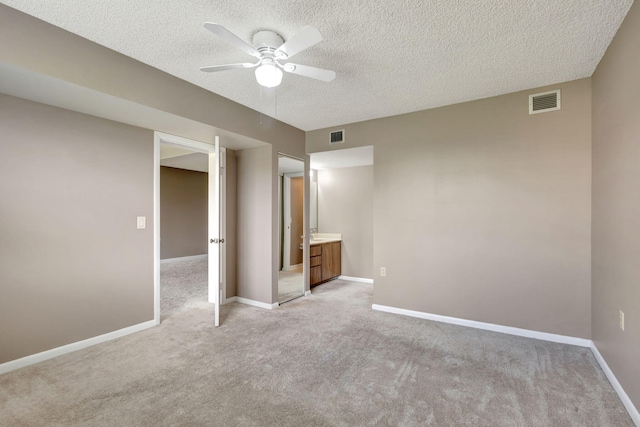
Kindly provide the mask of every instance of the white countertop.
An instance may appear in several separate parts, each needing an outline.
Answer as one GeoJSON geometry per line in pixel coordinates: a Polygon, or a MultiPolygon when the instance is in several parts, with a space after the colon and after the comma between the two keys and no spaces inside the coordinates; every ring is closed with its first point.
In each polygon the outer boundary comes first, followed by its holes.
{"type": "Polygon", "coordinates": [[[342,235],[338,233],[312,233],[312,239],[310,239],[310,246],[326,243],[333,242],[341,242],[342,238],[342,235]]]}

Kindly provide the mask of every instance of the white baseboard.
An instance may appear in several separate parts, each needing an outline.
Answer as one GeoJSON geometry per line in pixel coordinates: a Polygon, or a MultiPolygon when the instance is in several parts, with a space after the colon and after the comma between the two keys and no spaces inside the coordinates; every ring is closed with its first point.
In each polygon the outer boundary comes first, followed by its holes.
{"type": "Polygon", "coordinates": [[[486,330],[519,336],[572,345],[587,347],[591,347],[591,340],[587,339],[548,333],[494,324],[475,321],[451,317],[433,314],[398,308],[375,304],[373,304],[371,309],[375,310],[398,314],[430,320],[446,323],[486,330]]]}
{"type": "Polygon", "coordinates": [[[309,296],[311,295],[311,291],[309,290],[305,291],[304,297],[305,296],[309,296]]]}
{"type": "Polygon", "coordinates": [[[590,347],[597,361],[627,410],[635,425],[640,427],[640,413],[622,387],[604,359],[593,342],[592,341],[590,347]]]}
{"type": "Polygon", "coordinates": [[[161,264],[174,262],[185,261],[193,261],[197,260],[206,259],[208,256],[208,254],[201,254],[203,255],[198,255],[181,257],[165,259],[160,260],[161,264]]]}
{"type": "Polygon", "coordinates": [[[236,302],[265,309],[271,310],[279,307],[279,303],[269,304],[249,299],[241,297],[235,296],[225,300],[225,304],[233,302],[236,302]]]}
{"type": "Polygon", "coordinates": [[[44,361],[98,344],[122,337],[158,325],[158,321],[152,320],[135,325],[94,337],[28,356],[8,362],[0,364],[0,374],[2,374],[44,361]]]}
{"type": "Polygon", "coordinates": [[[340,275],[338,278],[339,279],[347,281],[357,282],[368,283],[373,284],[374,283],[373,279],[362,278],[347,276],[340,275]]]}

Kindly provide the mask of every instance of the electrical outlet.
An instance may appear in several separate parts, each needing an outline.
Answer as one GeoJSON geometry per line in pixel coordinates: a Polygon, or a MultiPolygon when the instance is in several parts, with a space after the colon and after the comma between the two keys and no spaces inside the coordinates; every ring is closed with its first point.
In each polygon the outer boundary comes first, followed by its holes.
{"type": "Polygon", "coordinates": [[[624,312],[620,311],[619,314],[619,325],[621,330],[624,331],[624,312]]]}
{"type": "Polygon", "coordinates": [[[381,267],[380,271],[380,275],[384,277],[385,275],[386,277],[386,267],[381,267]]]}
{"type": "Polygon", "coordinates": [[[138,216],[137,219],[137,229],[145,229],[146,227],[146,217],[144,216],[138,216]]]}

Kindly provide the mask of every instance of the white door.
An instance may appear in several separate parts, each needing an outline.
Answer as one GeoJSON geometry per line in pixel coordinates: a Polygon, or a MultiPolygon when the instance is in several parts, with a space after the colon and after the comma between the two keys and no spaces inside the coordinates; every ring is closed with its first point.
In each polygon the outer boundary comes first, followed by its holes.
{"type": "Polygon", "coordinates": [[[219,326],[220,322],[221,288],[221,260],[222,246],[224,243],[224,238],[221,234],[221,205],[220,201],[221,187],[221,155],[219,143],[219,137],[215,136],[215,147],[214,151],[209,153],[209,172],[208,176],[209,192],[208,226],[209,236],[208,266],[209,302],[215,304],[215,327],[219,326]]]}

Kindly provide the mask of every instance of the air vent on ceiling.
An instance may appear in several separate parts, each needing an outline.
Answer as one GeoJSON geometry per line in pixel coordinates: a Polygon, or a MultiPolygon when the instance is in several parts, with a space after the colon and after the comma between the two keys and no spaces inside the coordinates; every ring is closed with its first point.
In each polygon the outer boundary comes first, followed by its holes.
{"type": "Polygon", "coordinates": [[[343,143],[344,141],[345,134],[345,130],[344,129],[340,130],[331,131],[330,136],[330,144],[343,143]]]}
{"type": "Polygon", "coordinates": [[[530,95],[529,96],[529,114],[535,114],[559,110],[561,109],[561,104],[560,89],[552,91],[530,95]]]}

